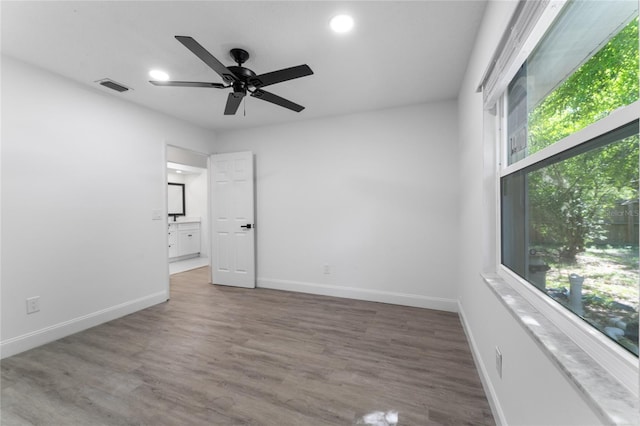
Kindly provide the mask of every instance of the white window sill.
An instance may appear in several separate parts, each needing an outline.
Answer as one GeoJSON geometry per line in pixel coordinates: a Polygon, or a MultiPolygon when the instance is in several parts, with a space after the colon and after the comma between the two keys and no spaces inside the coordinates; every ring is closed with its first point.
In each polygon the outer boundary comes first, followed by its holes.
{"type": "Polygon", "coordinates": [[[587,402],[602,419],[605,424],[616,425],[640,425],[640,405],[638,400],[631,392],[612,377],[582,349],[570,339],[527,301],[520,294],[497,275],[482,274],[484,281],[508,310],[565,376],[570,380],[581,393],[587,402]]]}

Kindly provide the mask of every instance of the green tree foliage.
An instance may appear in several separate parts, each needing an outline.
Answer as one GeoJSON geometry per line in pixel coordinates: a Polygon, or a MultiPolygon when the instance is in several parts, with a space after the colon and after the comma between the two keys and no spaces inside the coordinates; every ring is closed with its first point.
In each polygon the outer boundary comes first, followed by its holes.
{"type": "Polygon", "coordinates": [[[567,79],[530,112],[528,127],[528,153],[532,154],[591,124],[620,107],[631,104],[638,99],[639,81],[638,17],[625,27],[598,52],[582,65],[567,79]]]}
{"type": "Polygon", "coordinates": [[[618,201],[638,198],[638,136],[633,136],[603,147],[585,153],[529,174],[529,188],[531,235],[532,239],[549,243],[559,247],[561,259],[570,262],[575,262],[577,254],[584,251],[588,243],[596,243],[606,238],[606,230],[604,226],[607,220],[607,214],[618,201]]]}
{"type": "MultiPolygon", "coordinates": [[[[555,244],[560,248],[560,256],[566,261],[575,263],[577,254],[585,250],[587,244],[597,242],[605,238],[604,225],[607,213],[618,201],[638,198],[638,136],[636,135],[544,168],[529,174],[529,193],[530,235],[532,240],[555,244]]],[[[639,91],[638,18],[631,22],[529,113],[529,154],[537,151],[589,125],[620,107],[630,104],[637,100],[639,91]]]]}

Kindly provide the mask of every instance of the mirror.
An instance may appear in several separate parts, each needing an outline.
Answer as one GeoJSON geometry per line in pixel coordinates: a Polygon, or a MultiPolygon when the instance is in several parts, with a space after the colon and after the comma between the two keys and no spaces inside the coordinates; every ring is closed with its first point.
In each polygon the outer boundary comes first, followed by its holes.
{"type": "Polygon", "coordinates": [[[175,183],[168,183],[168,215],[171,216],[180,216],[185,216],[185,184],[175,183]]]}

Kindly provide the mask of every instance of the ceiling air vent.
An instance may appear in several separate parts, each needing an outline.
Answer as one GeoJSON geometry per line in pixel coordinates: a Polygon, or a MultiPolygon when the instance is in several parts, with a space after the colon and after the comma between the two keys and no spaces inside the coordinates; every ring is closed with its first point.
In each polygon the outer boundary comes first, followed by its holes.
{"type": "Polygon", "coordinates": [[[96,82],[103,86],[116,91],[120,92],[124,92],[130,90],[129,88],[108,78],[106,78],[96,81],[96,82]]]}

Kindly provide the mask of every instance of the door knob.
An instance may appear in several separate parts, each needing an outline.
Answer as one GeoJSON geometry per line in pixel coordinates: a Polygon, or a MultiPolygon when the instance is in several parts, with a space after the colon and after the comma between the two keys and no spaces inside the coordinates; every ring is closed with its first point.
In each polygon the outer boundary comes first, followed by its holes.
{"type": "Polygon", "coordinates": [[[252,228],[252,224],[249,224],[245,225],[241,225],[242,228],[250,229],[252,228]]]}

